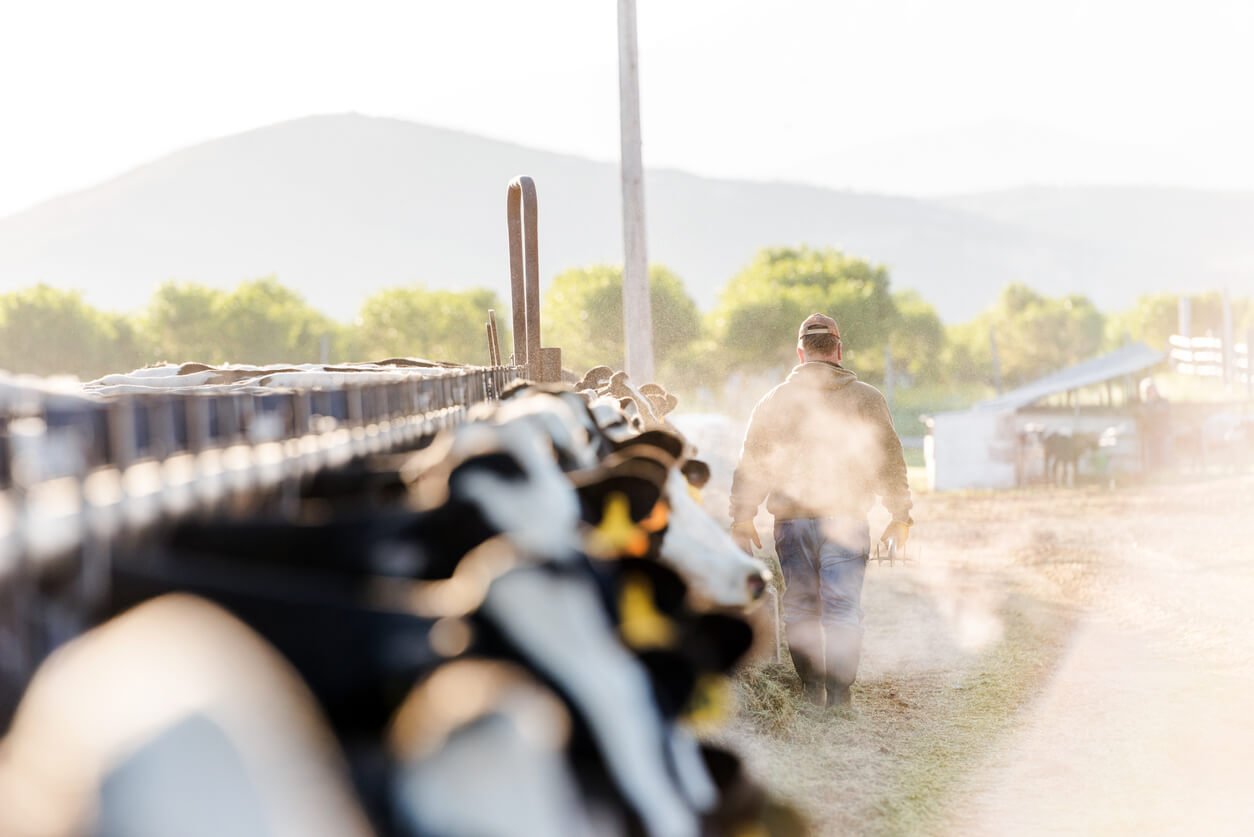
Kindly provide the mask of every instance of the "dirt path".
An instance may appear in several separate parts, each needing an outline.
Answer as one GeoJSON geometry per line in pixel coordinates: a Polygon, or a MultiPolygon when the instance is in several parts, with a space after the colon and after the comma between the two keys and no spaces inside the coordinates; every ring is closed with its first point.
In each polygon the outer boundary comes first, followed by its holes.
{"type": "Polygon", "coordinates": [[[854,713],[834,716],[797,703],[788,666],[760,668],[743,678],[741,715],[724,735],[736,743],[762,779],[808,812],[819,834],[1249,833],[1254,826],[1254,712],[1247,711],[1254,676],[1254,479],[1234,478],[1174,487],[921,496],[917,515],[921,563],[908,571],[871,568],[864,597],[868,630],[854,713]]]}
{"type": "Polygon", "coordinates": [[[1011,737],[966,784],[965,804],[956,834],[1249,834],[1254,827],[1254,572],[1254,493],[1248,480],[1222,481],[1138,492],[1127,497],[1128,514],[1101,514],[1111,547],[1096,578],[1081,590],[1085,609],[1057,671],[1011,737]]]}

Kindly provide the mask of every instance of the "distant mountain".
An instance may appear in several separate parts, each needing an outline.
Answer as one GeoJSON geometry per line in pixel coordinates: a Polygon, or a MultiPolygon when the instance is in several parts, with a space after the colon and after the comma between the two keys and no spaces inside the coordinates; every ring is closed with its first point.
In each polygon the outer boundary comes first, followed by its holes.
{"type": "Polygon", "coordinates": [[[1238,295],[1254,294],[1254,194],[1151,187],[1081,187],[1055,188],[1035,187],[944,199],[943,204],[1033,233],[1076,245],[1091,254],[1096,272],[1093,285],[1085,292],[1106,306],[1122,303],[1130,289],[1229,289],[1238,295]]]}
{"type": "MultiPolygon", "coordinates": [[[[532,174],[539,186],[541,270],[546,281],[565,267],[622,259],[617,166],[392,119],[333,114],[286,122],[184,149],[88,190],[57,198],[0,221],[0,291],[40,282],[84,289],[93,303],[122,308],[141,306],[157,282],[175,277],[221,285],[272,273],[335,317],[350,318],[364,297],[379,288],[419,281],[433,287],[491,286],[508,297],[504,186],[514,174],[532,174]]],[[[1053,292],[1084,290],[1108,307],[1126,304],[1140,292],[1200,281],[1254,260],[1254,244],[1237,234],[1254,198],[1157,191],[1142,205],[1128,189],[1105,212],[1089,206],[1088,192],[1067,190],[1033,203],[1033,190],[932,201],[846,192],[807,186],[708,179],[671,171],[650,171],[646,182],[650,259],[673,267],[703,308],[713,305],[723,284],[762,246],[776,244],[833,245],[891,267],[896,288],[917,288],[949,321],[965,318],[989,303],[1002,284],[1017,279],[1053,292]],[[1132,244],[1146,230],[1156,240],[1132,244]]]]}
{"type": "Polygon", "coordinates": [[[855,127],[817,157],[797,161],[783,170],[785,177],[836,188],[866,189],[873,183],[878,191],[931,196],[994,191],[1029,183],[1137,183],[1146,181],[1146,172],[1169,176],[1180,168],[1180,155],[1171,148],[1152,147],[1145,144],[1098,142],[1039,125],[1004,120],[921,129],[916,133],[872,142],[861,140],[855,127]]]}

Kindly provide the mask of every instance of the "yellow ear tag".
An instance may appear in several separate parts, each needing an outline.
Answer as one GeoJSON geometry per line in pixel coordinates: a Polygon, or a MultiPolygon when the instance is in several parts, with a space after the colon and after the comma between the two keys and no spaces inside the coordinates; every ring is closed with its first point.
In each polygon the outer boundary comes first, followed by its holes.
{"type": "Polygon", "coordinates": [[[651,510],[649,516],[640,522],[639,527],[648,533],[655,533],[660,531],[668,526],[669,520],[669,506],[665,500],[659,500],[651,510]]]}
{"type": "Polygon", "coordinates": [[[688,492],[691,498],[699,504],[703,503],[701,489],[689,483],[688,488],[688,492]]]}
{"type": "Polygon", "coordinates": [[[704,733],[712,732],[722,725],[731,712],[734,697],[730,678],[716,674],[704,674],[698,679],[684,712],[683,719],[688,727],[695,732],[704,733]]]}
{"type": "Polygon", "coordinates": [[[619,630],[624,642],[632,649],[640,650],[650,648],[669,648],[674,642],[675,629],[672,621],[654,607],[652,586],[648,580],[636,574],[624,578],[619,596],[619,630]]]}
{"type": "Polygon", "coordinates": [[[622,492],[612,492],[606,499],[601,521],[595,528],[588,538],[588,548],[590,553],[597,557],[605,558],[619,556],[639,557],[647,552],[649,544],[647,535],[637,527],[631,518],[629,500],[622,492]]]}

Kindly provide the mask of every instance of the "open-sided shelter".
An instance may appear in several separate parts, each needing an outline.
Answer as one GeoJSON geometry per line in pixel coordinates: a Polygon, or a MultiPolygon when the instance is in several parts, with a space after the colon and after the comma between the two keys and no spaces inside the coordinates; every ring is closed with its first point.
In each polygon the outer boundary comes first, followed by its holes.
{"type": "Polygon", "coordinates": [[[1083,466],[1111,472],[1134,471],[1140,469],[1140,448],[1137,433],[1139,406],[1138,379],[1164,359],[1164,353],[1134,342],[1108,354],[1059,371],[961,411],[939,413],[927,418],[928,433],[924,441],[925,458],[930,485],[935,490],[1011,487],[1047,478],[1041,441],[1049,433],[1076,434],[1083,433],[1106,434],[1100,454],[1088,457],[1083,466]]]}

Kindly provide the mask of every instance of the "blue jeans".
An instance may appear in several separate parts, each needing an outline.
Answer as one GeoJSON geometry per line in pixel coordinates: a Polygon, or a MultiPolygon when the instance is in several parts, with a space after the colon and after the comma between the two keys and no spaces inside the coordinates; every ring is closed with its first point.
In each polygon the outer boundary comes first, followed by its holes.
{"type": "Polygon", "coordinates": [[[860,656],[862,629],[861,595],[870,548],[869,528],[865,518],[828,517],[782,520],[775,523],[775,545],[785,583],[782,608],[788,642],[794,659],[831,684],[848,687],[854,680],[860,656]]]}

